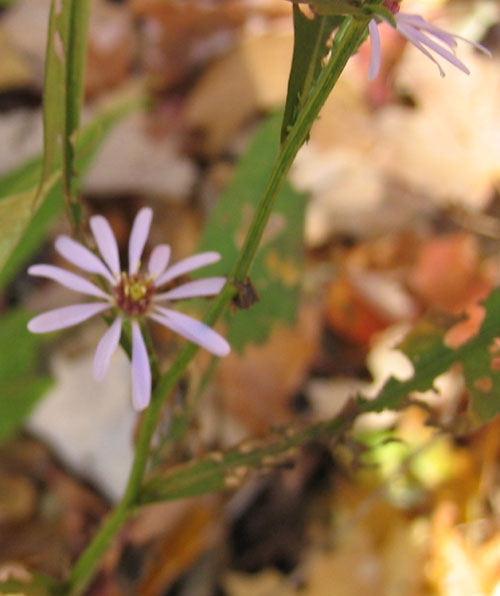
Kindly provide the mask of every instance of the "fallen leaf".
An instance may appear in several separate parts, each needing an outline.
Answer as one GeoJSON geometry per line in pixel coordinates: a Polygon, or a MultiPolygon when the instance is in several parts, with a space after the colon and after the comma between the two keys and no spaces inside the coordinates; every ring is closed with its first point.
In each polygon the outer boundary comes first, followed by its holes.
{"type": "Polygon", "coordinates": [[[264,433],[274,426],[285,424],[293,419],[294,414],[291,405],[291,399],[299,389],[315,356],[318,346],[320,326],[320,314],[316,304],[308,304],[300,307],[297,323],[292,326],[277,324],[266,343],[261,345],[247,345],[241,355],[233,352],[219,363],[217,377],[220,387],[223,408],[233,415],[250,432],[257,434],[264,433]]]}
{"type": "Polygon", "coordinates": [[[199,133],[199,142],[198,150],[211,154],[219,152],[228,145],[238,131],[260,111],[279,107],[284,103],[286,94],[288,70],[291,59],[293,42],[291,31],[283,31],[281,26],[274,31],[257,34],[251,31],[244,33],[234,50],[226,54],[207,68],[186,100],[184,115],[188,126],[199,133]]]}
{"type": "Polygon", "coordinates": [[[469,307],[486,298],[493,287],[496,280],[497,270],[496,264],[482,259],[477,237],[467,232],[458,232],[440,237],[430,238],[422,244],[414,266],[408,277],[408,283],[419,296],[423,299],[428,307],[458,314],[463,312],[469,307]]]}

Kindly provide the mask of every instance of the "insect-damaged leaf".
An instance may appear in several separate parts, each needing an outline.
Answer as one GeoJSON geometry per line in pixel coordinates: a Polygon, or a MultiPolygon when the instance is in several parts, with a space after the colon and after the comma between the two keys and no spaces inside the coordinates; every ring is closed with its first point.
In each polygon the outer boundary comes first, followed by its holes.
{"type": "Polygon", "coordinates": [[[297,448],[322,436],[336,436],[350,424],[356,412],[352,407],[346,406],[341,415],[332,420],[318,423],[302,429],[286,428],[259,439],[251,439],[226,452],[212,452],[200,458],[174,467],[163,473],[158,474],[149,479],[142,488],[137,501],[142,504],[190,497],[225,489],[234,489],[244,482],[252,471],[258,468],[271,468],[295,455],[297,448]]]}
{"type": "MultiPolygon", "coordinates": [[[[260,300],[246,310],[239,310],[231,315],[228,339],[234,349],[241,350],[247,342],[262,342],[266,340],[274,323],[278,321],[292,323],[295,317],[300,293],[300,283],[303,261],[303,234],[305,207],[304,196],[296,192],[286,183],[279,196],[264,233],[260,248],[249,276],[260,300]]],[[[216,250],[222,255],[221,261],[209,268],[204,268],[198,275],[227,275],[235,261],[256,208],[257,203],[264,190],[269,174],[278,151],[281,114],[275,114],[266,121],[255,136],[249,148],[237,167],[232,182],[220,198],[209,219],[204,232],[199,250],[216,250]]]]}
{"type": "Polygon", "coordinates": [[[444,338],[455,322],[449,319],[430,317],[422,320],[410,333],[399,348],[408,356],[414,367],[414,374],[409,380],[401,381],[391,377],[374,400],[359,399],[359,404],[364,410],[379,411],[386,409],[397,408],[412,391],[425,391],[433,388],[436,377],[448,371],[453,364],[461,363],[467,387],[471,397],[471,411],[478,420],[485,421],[500,413],[500,290],[494,290],[484,304],[485,316],[478,333],[461,346],[455,349],[445,345],[444,338]]]}

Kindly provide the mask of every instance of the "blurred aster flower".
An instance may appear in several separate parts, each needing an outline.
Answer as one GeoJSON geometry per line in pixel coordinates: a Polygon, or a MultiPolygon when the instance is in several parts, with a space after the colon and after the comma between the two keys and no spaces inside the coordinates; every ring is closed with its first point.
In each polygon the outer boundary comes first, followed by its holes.
{"type": "MultiPolygon", "coordinates": [[[[381,5],[393,14],[397,31],[436,65],[441,76],[445,76],[444,70],[431,52],[432,51],[466,74],[471,74],[463,62],[456,57],[455,52],[457,45],[457,40],[461,40],[477,48],[487,55],[491,55],[488,49],[481,45],[457,35],[452,34],[428,22],[421,15],[403,13],[399,13],[399,3],[394,0],[387,0],[381,5]]],[[[372,80],[376,78],[379,72],[381,64],[381,47],[377,21],[374,17],[369,23],[369,32],[371,43],[371,54],[368,78],[372,80]]],[[[383,14],[377,15],[381,20],[393,25],[383,14]]]]}
{"type": "Polygon", "coordinates": [[[176,278],[196,269],[218,261],[220,257],[219,253],[207,252],[189,257],[169,267],[170,247],[164,244],[155,247],[150,256],[146,272],[140,271],[142,253],[148,236],[152,218],[152,209],[144,208],[137,213],[130,236],[128,250],[129,266],[128,271],[121,271],[117,242],[108,221],[100,215],[91,217],[90,226],[102,260],[81,244],[67,236],[59,236],[55,243],[56,250],[69,262],[90,274],[96,274],[103,277],[108,287],[106,291],[84,278],[56,266],[42,264],[31,266],[28,270],[28,274],[49,278],[70,289],[97,298],[94,302],[77,304],[49,311],[36,317],[29,321],[28,328],[32,333],[45,333],[73,326],[82,322],[101,312],[111,309],[116,315],[114,322],[103,335],[96,349],[92,374],[96,380],[102,380],[108,370],[111,358],[118,345],[124,319],[130,319],[132,334],[132,372],[133,404],[135,409],[142,410],[149,404],[151,393],[151,372],[148,355],[139,322],[142,317],[148,317],[181,335],[218,356],[226,356],[231,348],[225,339],[205,324],[191,317],[166,307],[170,301],[192,297],[211,296],[218,294],[227,280],[223,277],[214,277],[188,282],[171,289],[159,290],[176,278]]]}

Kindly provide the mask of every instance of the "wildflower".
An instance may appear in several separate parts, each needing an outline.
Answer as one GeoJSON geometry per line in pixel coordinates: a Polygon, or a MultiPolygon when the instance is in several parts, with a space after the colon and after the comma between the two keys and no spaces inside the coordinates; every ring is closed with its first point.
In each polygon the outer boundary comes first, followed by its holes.
{"type": "MultiPolygon", "coordinates": [[[[455,49],[457,45],[457,40],[461,40],[477,48],[487,55],[491,55],[488,49],[481,45],[454,34],[448,32],[428,22],[421,15],[403,13],[399,13],[399,3],[392,0],[387,0],[381,5],[393,13],[396,29],[405,38],[436,65],[441,76],[445,77],[445,73],[441,66],[431,52],[432,51],[466,74],[471,74],[463,62],[455,56],[455,49]]],[[[374,17],[368,24],[371,43],[371,54],[368,79],[372,80],[376,78],[379,72],[381,63],[381,53],[380,38],[377,21],[374,17]]],[[[378,17],[392,25],[389,19],[380,13],[378,17]]]]}
{"type": "Polygon", "coordinates": [[[142,208],[136,216],[130,236],[128,250],[129,266],[128,271],[121,271],[117,242],[108,221],[100,215],[91,217],[90,226],[102,260],[81,244],[67,236],[60,236],[56,239],[55,248],[66,260],[88,273],[102,277],[108,287],[107,292],[86,279],[59,267],[45,264],[30,266],[28,274],[49,278],[72,290],[95,297],[98,301],[77,304],[49,311],[36,317],[29,321],[28,328],[32,333],[43,333],[63,329],[80,323],[97,314],[111,309],[116,315],[114,321],[101,338],[94,356],[93,375],[96,380],[102,380],[108,370],[111,358],[119,342],[124,320],[128,319],[131,324],[132,340],[132,363],[131,367],[134,409],[143,410],[149,403],[151,395],[151,372],[148,354],[139,323],[143,317],[148,317],[181,335],[218,356],[226,356],[231,348],[225,339],[205,324],[167,307],[169,302],[190,297],[212,296],[219,293],[226,281],[224,277],[214,277],[188,282],[170,289],[164,287],[174,279],[196,269],[218,261],[221,255],[215,252],[205,252],[184,259],[169,267],[170,247],[164,244],[156,246],[150,256],[146,272],[140,271],[142,253],[148,236],[152,218],[152,209],[142,208]]]}

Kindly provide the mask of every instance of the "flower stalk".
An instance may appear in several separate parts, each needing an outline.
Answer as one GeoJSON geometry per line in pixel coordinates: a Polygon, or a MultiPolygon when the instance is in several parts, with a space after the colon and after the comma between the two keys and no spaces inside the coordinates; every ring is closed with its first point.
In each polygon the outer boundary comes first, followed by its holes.
{"type": "MultiPolygon", "coordinates": [[[[351,55],[355,53],[365,36],[370,17],[359,19],[347,17],[335,36],[330,59],[323,69],[305,101],[299,114],[280,150],[275,162],[266,187],[258,205],[240,253],[226,284],[214,300],[204,320],[207,325],[212,326],[238,292],[233,282],[242,282],[247,278],[277,197],[298,151],[306,140],[313,124],[351,55]]],[[[145,411],[137,441],[134,460],[125,493],[117,508],[109,515],[87,548],[76,563],[65,585],[65,593],[69,596],[79,596],[90,582],[102,556],[111,540],[137,505],[137,499],[147,467],[151,442],[160,412],[175,385],[198,350],[198,346],[190,342],[180,353],[170,368],[154,386],[150,405],[145,411]]]]}

